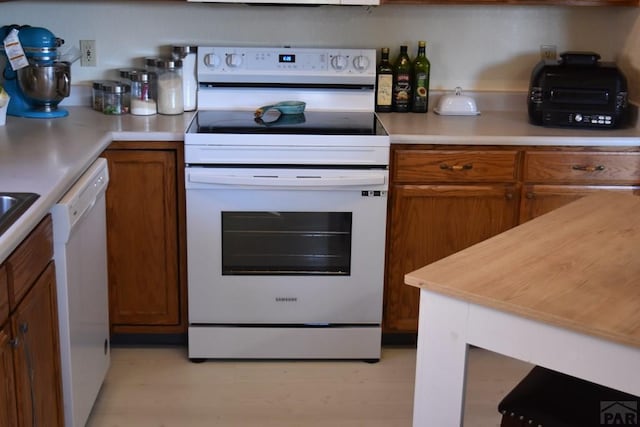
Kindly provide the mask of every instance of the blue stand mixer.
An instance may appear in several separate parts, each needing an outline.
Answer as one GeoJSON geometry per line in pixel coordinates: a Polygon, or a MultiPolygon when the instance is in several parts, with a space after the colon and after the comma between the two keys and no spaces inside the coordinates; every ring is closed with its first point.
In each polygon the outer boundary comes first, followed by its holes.
{"type": "Polygon", "coordinates": [[[7,114],[20,117],[37,118],[54,118],[67,116],[69,111],[58,108],[58,104],[70,94],[70,63],[59,59],[58,48],[65,42],[61,39],[57,38],[47,29],[38,27],[11,25],[0,27],[0,41],[4,40],[14,28],[18,30],[18,38],[30,65],[14,71],[8,59],[4,46],[0,45],[0,54],[4,55],[5,64],[3,74],[3,85],[10,98],[7,114]]]}

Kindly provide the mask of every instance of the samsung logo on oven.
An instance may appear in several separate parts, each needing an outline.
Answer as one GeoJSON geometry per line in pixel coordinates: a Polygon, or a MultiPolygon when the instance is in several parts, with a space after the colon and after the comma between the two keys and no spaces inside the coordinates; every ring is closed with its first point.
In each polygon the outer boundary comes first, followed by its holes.
{"type": "Polygon", "coordinates": [[[299,298],[295,297],[276,297],[275,300],[277,302],[297,302],[299,298]]]}

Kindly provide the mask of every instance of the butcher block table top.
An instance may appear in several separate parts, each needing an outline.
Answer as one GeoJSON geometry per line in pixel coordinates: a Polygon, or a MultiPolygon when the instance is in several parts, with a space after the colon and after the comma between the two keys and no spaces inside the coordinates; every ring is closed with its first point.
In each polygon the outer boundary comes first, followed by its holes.
{"type": "Polygon", "coordinates": [[[588,196],[406,275],[405,280],[407,284],[475,303],[628,345],[640,347],[640,197],[626,194],[603,193],[588,196]]]}

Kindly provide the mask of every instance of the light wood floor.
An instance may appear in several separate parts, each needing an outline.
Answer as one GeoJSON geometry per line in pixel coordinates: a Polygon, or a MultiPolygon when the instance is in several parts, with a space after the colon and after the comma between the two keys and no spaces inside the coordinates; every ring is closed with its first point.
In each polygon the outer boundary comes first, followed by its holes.
{"type": "MultiPolygon", "coordinates": [[[[111,367],[87,426],[92,427],[200,427],[207,426],[314,427],[318,426],[345,427],[411,427],[415,363],[415,348],[383,348],[382,361],[372,364],[356,361],[209,361],[197,365],[188,361],[185,347],[142,348],[113,348],[111,367]]],[[[528,364],[479,349],[471,349],[469,358],[465,420],[466,427],[491,427],[499,425],[498,402],[532,367],[528,364]]]]}

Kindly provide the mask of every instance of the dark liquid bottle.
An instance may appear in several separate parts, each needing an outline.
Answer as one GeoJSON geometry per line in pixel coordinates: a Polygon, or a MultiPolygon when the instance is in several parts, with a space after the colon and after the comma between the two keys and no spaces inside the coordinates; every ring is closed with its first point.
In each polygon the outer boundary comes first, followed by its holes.
{"type": "Polygon", "coordinates": [[[412,111],[418,113],[426,113],[428,109],[429,87],[430,67],[430,63],[426,56],[426,41],[419,41],[417,58],[416,57],[413,64],[413,74],[412,85],[414,90],[413,94],[412,111]]]}
{"type": "Polygon", "coordinates": [[[382,48],[381,53],[381,60],[377,67],[376,88],[376,98],[375,111],[380,112],[392,112],[393,82],[393,67],[389,60],[389,48],[382,48]]]}
{"type": "Polygon", "coordinates": [[[393,91],[392,108],[394,112],[409,112],[411,109],[411,104],[413,93],[411,84],[412,82],[412,64],[407,52],[407,46],[402,44],[400,53],[394,64],[393,85],[393,91]]]}

